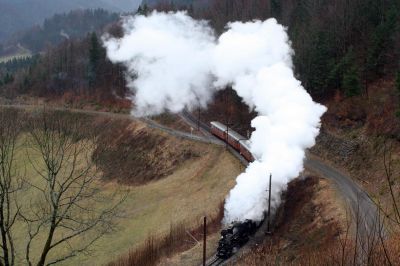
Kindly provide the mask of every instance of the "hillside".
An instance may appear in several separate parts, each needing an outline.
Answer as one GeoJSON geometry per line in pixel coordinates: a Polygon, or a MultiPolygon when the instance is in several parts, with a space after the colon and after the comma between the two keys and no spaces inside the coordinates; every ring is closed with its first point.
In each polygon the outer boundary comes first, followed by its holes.
{"type": "Polygon", "coordinates": [[[2,14],[0,17],[0,25],[2,25],[0,29],[0,43],[4,41],[14,33],[31,27],[35,25],[43,23],[44,19],[52,16],[57,13],[69,12],[69,11],[78,9],[101,8],[111,11],[123,12],[135,10],[139,1],[131,0],[71,0],[67,1],[61,0],[0,0],[0,9],[2,14]]]}
{"type": "Polygon", "coordinates": [[[172,1],[158,0],[142,0],[141,5],[146,5],[150,7],[153,7],[167,5],[172,5],[178,8],[183,7],[187,7],[191,6],[195,8],[203,8],[208,6],[210,2],[210,0],[176,0],[172,1]]]}
{"type": "MultiPolygon", "coordinates": [[[[195,230],[203,215],[220,218],[220,204],[234,184],[234,179],[243,169],[240,163],[223,147],[180,139],[166,134],[158,130],[151,129],[141,122],[129,119],[129,116],[111,116],[99,114],[94,115],[81,112],[76,113],[57,111],[49,111],[45,113],[52,127],[53,120],[64,124],[68,130],[64,136],[72,141],[64,151],[85,152],[71,160],[71,154],[65,153],[66,157],[63,163],[63,170],[58,174],[58,181],[65,180],[75,167],[80,178],[85,178],[85,172],[79,172],[90,165],[90,175],[96,176],[93,184],[95,191],[89,192],[89,199],[84,197],[72,210],[63,227],[57,230],[54,241],[66,234],[71,223],[68,219],[76,215],[76,211],[84,207],[88,200],[95,199],[90,206],[100,209],[109,205],[112,194],[111,202],[124,196],[124,200],[118,208],[117,216],[112,225],[112,231],[102,237],[90,250],[90,256],[85,252],[77,252],[73,259],[60,265],[103,265],[146,243],[148,236],[161,237],[168,235],[172,227],[176,226],[179,230],[195,230]],[[85,125],[74,133],[74,125],[85,125]],[[100,192],[102,196],[97,198],[95,192],[100,192]],[[72,140],[75,135],[79,140],[72,140]]],[[[14,122],[22,122],[26,127],[18,136],[14,169],[24,169],[27,185],[23,191],[18,191],[18,201],[25,215],[31,215],[30,211],[39,206],[31,203],[40,201],[41,190],[37,189],[44,185],[41,175],[46,167],[34,138],[42,133],[40,118],[43,113],[37,109],[24,110],[0,108],[0,118],[2,122],[11,116],[14,122]]],[[[21,220],[16,222],[13,228],[16,250],[16,258],[18,262],[25,262],[25,246],[27,239],[25,223],[21,220]]],[[[49,261],[69,254],[71,246],[78,247],[96,235],[96,231],[89,231],[85,236],[73,238],[67,243],[56,247],[48,256],[49,261]]],[[[36,260],[46,233],[46,230],[40,232],[35,241],[31,243],[31,260],[36,260]]],[[[190,248],[196,244],[188,242],[183,248],[190,248]]],[[[66,199],[73,193],[73,189],[66,195],[66,199]]],[[[216,220],[218,228],[221,220],[216,220]]],[[[6,125],[1,123],[0,130],[6,125]]],[[[57,137],[54,143],[59,143],[57,137]]]]}
{"type": "MultiPolygon", "coordinates": [[[[140,13],[145,15],[153,8],[165,11],[185,9],[195,18],[208,20],[218,36],[229,22],[274,18],[286,27],[294,51],[293,60],[294,74],[314,100],[326,106],[328,110],[322,117],[321,131],[313,148],[307,151],[310,158],[316,157],[327,166],[331,166],[360,187],[363,195],[378,205],[382,221],[380,227],[386,239],[378,239],[378,234],[361,239],[358,230],[360,214],[368,211],[348,213],[350,204],[338,192],[348,192],[327,180],[323,174],[304,172],[281,193],[286,198],[276,220],[276,234],[271,238],[263,236],[260,246],[239,258],[239,265],[259,265],[277,261],[283,264],[320,265],[323,258],[333,258],[355,264],[360,239],[372,242],[369,254],[375,263],[366,264],[387,265],[386,250],[393,259],[398,259],[400,219],[400,73],[400,3],[396,0],[337,1],[213,0],[206,1],[184,0],[166,1],[160,0],[142,0],[150,9],[141,9],[140,13]]],[[[211,217],[209,254],[214,254],[223,210],[221,204],[234,183],[234,179],[244,168],[222,147],[184,140],[150,128],[144,123],[127,119],[125,115],[109,114],[108,118],[81,114],[85,125],[80,127],[82,132],[96,133],[95,146],[90,151],[90,161],[95,163],[104,191],[108,192],[115,188],[129,188],[131,192],[123,209],[125,216],[117,223],[120,230],[101,239],[92,259],[80,254],[73,262],[88,265],[113,262],[109,265],[157,265],[200,265],[201,244],[195,242],[202,237],[200,219],[205,213],[211,217]]],[[[0,102],[29,104],[108,111],[116,113],[129,113],[136,104],[132,100],[139,90],[127,87],[138,77],[140,66],[132,64],[127,73],[127,66],[108,59],[100,38],[104,32],[120,37],[124,34],[120,22],[111,23],[117,16],[113,13],[102,13],[95,17],[91,12],[75,11],[65,15],[56,15],[17,41],[43,53],[28,59],[15,59],[6,63],[0,63],[0,102]]],[[[192,106],[192,116],[204,122],[221,121],[245,136],[252,133],[251,120],[258,114],[247,106],[230,85],[215,91],[214,97],[204,107],[192,106]]],[[[170,127],[197,135],[194,125],[186,125],[183,117],[165,113],[151,118],[170,127]]],[[[19,152],[19,156],[26,161],[35,158],[35,151],[19,152]]],[[[190,66],[192,57],[188,56],[180,67],[190,66]]],[[[280,102],[279,108],[294,109],[285,102],[280,102]]],[[[33,169],[28,167],[33,180],[39,180],[33,169]]],[[[23,149],[30,145],[22,145],[25,138],[20,138],[18,148],[23,149]]],[[[294,129],[288,133],[295,135],[302,131],[294,129]]],[[[347,193],[355,203],[360,199],[347,193]]],[[[176,87],[183,87],[181,79],[176,87]]],[[[163,84],[158,80],[153,84],[163,84]]]]}
{"type": "MultiPolygon", "coordinates": [[[[399,66],[400,55],[397,48],[400,43],[399,9],[398,1],[388,0],[382,5],[361,2],[320,5],[312,5],[310,0],[306,3],[291,1],[284,1],[279,5],[273,5],[267,0],[255,0],[249,1],[244,4],[240,1],[225,1],[210,1],[210,8],[204,9],[194,8],[193,17],[208,19],[217,32],[221,32],[228,21],[246,21],[254,18],[265,19],[272,17],[277,18],[279,22],[288,27],[288,33],[295,51],[294,64],[296,74],[310,94],[317,100],[322,100],[331,98],[338,93],[348,97],[368,94],[369,85],[378,79],[395,74],[399,66]],[[349,18],[342,10],[355,15],[349,18]]],[[[14,91],[21,91],[36,95],[53,95],[52,91],[56,91],[60,97],[73,87],[65,84],[74,81],[80,86],[84,88],[80,93],[87,92],[91,89],[88,83],[84,83],[82,77],[82,71],[72,71],[65,62],[60,64],[60,58],[68,59],[67,62],[72,61],[79,62],[79,68],[88,70],[86,56],[81,49],[74,50],[78,47],[85,46],[88,39],[81,41],[71,39],[65,48],[56,47],[47,53],[51,64],[58,66],[50,68],[44,79],[37,78],[40,72],[32,73],[21,72],[20,77],[9,87],[14,87],[14,91]],[[36,84],[25,89],[25,79],[36,84]],[[67,72],[69,79],[62,79],[67,72]],[[67,53],[69,44],[71,54],[67,53]],[[55,80],[61,78],[61,82],[55,80]]],[[[116,24],[107,30],[115,35],[121,35],[120,25],[116,24]]],[[[121,75],[118,71],[107,70],[112,79],[121,75]]],[[[163,10],[175,9],[174,5],[167,4],[162,6],[163,10]]],[[[44,60],[39,60],[38,67],[45,68],[44,60]]],[[[85,74],[85,80],[89,80],[91,75],[85,74]]],[[[233,101],[241,101],[236,97],[232,97],[233,101]]],[[[240,108],[239,112],[245,112],[245,108],[240,108]]],[[[58,27],[54,34],[59,34],[58,27]]],[[[104,83],[100,81],[96,86],[104,83]]],[[[113,86],[120,83],[114,82],[113,86]]]]}
{"type": "Polygon", "coordinates": [[[65,13],[60,13],[45,19],[42,25],[35,26],[30,28],[12,36],[3,46],[4,51],[10,46],[15,47],[22,46],[28,49],[33,53],[42,52],[47,47],[54,46],[68,39],[76,39],[84,37],[87,33],[100,30],[110,23],[117,21],[119,18],[119,14],[109,12],[103,9],[87,9],[83,10],[76,10],[65,13]]]}

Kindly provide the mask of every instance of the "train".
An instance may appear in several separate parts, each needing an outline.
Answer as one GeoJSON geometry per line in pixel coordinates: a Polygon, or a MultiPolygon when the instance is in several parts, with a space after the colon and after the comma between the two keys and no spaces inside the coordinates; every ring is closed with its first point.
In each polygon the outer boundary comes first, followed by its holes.
{"type": "MultiPolygon", "coordinates": [[[[232,256],[240,248],[249,241],[250,237],[253,236],[262,222],[256,222],[248,219],[241,222],[235,222],[225,229],[221,230],[221,237],[218,243],[217,252],[216,256],[218,259],[225,260],[232,256]]],[[[230,146],[237,151],[249,162],[253,162],[255,157],[253,155],[250,150],[250,141],[235,131],[229,128],[225,125],[216,121],[210,122],[211,128],[210,126],[211,133],[228,144],[230,146]]]]}
{"type": "Polygon", "coordinates": [[[248,162],[252,162],[254,161],[254,157],[250,151],[250,141],[246,138],[235,131],[229,128],[225,125],[219,122],[215,121],[214,121],[210,123],[211,127],[211,133],[220,139],[227,143],[233,148],[239,152],[248,162]]]}
{"type": "Polygon", "coordinates": [[[227,228],[221,231],[221,237],[218,243],[217,252],[216,257],[225,260],[232,256],[240,248],[250,240],[250,236],[254,235],[257,230],[260,224],[251,220],[246,220],[242,222],[236,222],[232,224],[227,228]]]}

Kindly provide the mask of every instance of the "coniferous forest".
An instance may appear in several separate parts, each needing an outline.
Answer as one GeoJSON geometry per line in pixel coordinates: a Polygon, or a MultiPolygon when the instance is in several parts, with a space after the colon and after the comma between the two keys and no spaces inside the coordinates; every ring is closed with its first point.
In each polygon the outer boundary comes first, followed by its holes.
{"type": "MultiPolygon", "coordinates": [[[[186,10],[195,18],[208,20],[218,33],[222,31],[227,22],[236,20],[243,21],[273,17],[287,27],[295,53],[294,60],[296,74],[308,91],[318,100],[332,97],[338,92],[348,97],[359,95],[368,95],[370,83],[382,78],[394,76],[399,72],[400,50],[400,3],[395,0],[336,1],[294,0],[214,0],[195,8],[193,4],[180,6],[176,4],[163,2],[153,7],[159,10],[186,10]]],[[[6,97],[14,97],[21,94],[27,94],[48,97],[61,97],[65,95],[95,95],[101,98],[124,96],[127,92],[124,79],[123,68],[108,61],[101,43],[100,36],[106,31],[118,36],[122,34],[117,16],[101,11],[91,11],[84,16],[78,16],[73,12],[69,15],[56,15],[53,19],[47,20],[42,27],[22,37],[21,42],[25,40],[33,45],[32,51],[42,51],[37,57],[28,60],[24,59],[0,65],[1,94],[6,97]],[[70,21],[71,28],[77,28],[77,25],[84,25],[94,17],[102,17],[103,23],[91,25],[92,31],[83,38],[72,38],[63,40],[60,44],[56,45],[60,40],[49,41],[54,45],[45,45],[44,41],[31,42],[30,39],[53,40],[44,36],[53,35],[65,21],[70,21]]],[[[150,12],[148,5],[142,5],[137,12],[143,14],[150,12]]],[[[80,35],[90,29],[82,27],[80,35]]]]}

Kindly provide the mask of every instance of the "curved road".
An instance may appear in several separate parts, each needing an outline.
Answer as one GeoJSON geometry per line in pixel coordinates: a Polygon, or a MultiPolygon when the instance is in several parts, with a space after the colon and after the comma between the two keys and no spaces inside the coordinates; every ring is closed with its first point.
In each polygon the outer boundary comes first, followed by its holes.
{"type": "MultiPolygon", "coordinates": [[[[351,178],[325,163],[315,156],[308,155],[304,163],[305,169],[312,171],[327,179],[332,180],[336,186],[339,192],[350,208],[352,213],[352,217],[356,225],[358,222],[358,237],[367,238],[374,235],[377,236],[378,231],[384,235],[385,235],[379,214],[379,209],[366,192],[355,182],[351,178]]],[[[203,134],[207,134],[209,138],[216,138],[210,134],[210,130],[209,126],[201,122],[198,122],[194,116],[185,110],[180,115],[187,123],[193,127],[199,126],[203,134]]],[[[242,158],[242,163],[247,164],[247,161],[243,162],[243,157],[238,154],[235,150],[231,149],[231,151],[238,157],[242,158]]]]}
{"type": "MultiPolygon", "coordinates": [[[[322,161],[314,156],[308,156],[305,162],[305,168],[319,174],[323,177],[332,180],[335,184],[338,190],[351,209],[354,221],[358,221],[358,229],[359,237],[367,237],[377,233],[377,230],[383,231],[380,221],[378,208],[365,191],[349,177],[332,167],[322,161]]],[[[158,123],[148,118],[137,118],[127,114],[115,114],[106,112],[82,110],[78,109],[56,108],[50,108],[54,110],[70,110],[68,111],[90,114],[94,114],[134,120],[139,120],[145,123],[152,128],[158,129],[166,133],[182,138],[219,145],[224,145],[226,144],[209,133],[209,126],[196,120],[191,114],[185,111],[180,114],[180,117],[184,119],[189,125],[195,128],[200,124],[200,129],[204,136],[199,136],[169,128],[158,123]]],[[[11,107],[23,109],[39,106],[21,105],[0,105],[0,107],[11,107]]],[[[229,147],[230,152],[238,158],[243,164],[248,165],[241,155],[233,149],[229,147]]]]}
{"type": "Polygon", "coordinates": [[[366,192],[356,183],[349,177],[318,159],[313,156],[308,156],[305,162],[305,168],[320,174],[322,176],[333,181],[341,195],[351,209],[353,218],[355,222],[354,224],[358,223],[358,231],[359,237],[364,237],[368,238],[374,236],[379,232],[384,235],[385,232],[381,223],[379,209],[366,192]]]}

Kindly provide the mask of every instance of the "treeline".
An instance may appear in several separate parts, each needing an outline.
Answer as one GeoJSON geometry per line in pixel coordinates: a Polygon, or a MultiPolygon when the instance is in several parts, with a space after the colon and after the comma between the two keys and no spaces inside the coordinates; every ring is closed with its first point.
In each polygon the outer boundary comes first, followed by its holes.
{"type": "Polygon", "coordinates": [[[25,68],[33,64],[39,57],[39,55],[34,55],[36,56],[19,58],[14,58],[8,61],[2,62],[0,64],[0,75],[5,72],[14,73],[21,69],[25,68]]]}
{"type": "Polygon", "coordinates": [[[217,29],[221,30],[227,21],[237,20],[262,19],[275,16],[281,24],[288,26],[288,30],[295,53],[294,61],[296,71],[306,88],[315,96],[320,97],[329,96],[339,90],[348,96],[358,95],[363,92],[368,93],[368,87],[369,83],[383,76],[392,74],[399,66],[399,50],[395,48],[400,46],[400,2],[396,0],[373,0],[353,1],[339,0],[335,1],[297,0],[252,0],[248,1],[234,0],[214,0],[208,12],[208,17],[217,29]]]}
{"type": "Polygon", "coordinates": [[[74,104],[75,101],[90,101],[107,105],[116,105],[122,108],[129,108],[129,101],[122,99],[127,95],[126,82],[124,76],[124,68],[120,65],[111,63],[106,57],[106,52],[97,34],[93,32],[81,40],[67,40],[56,47],[49,49],[34,60],[29,61],[28,66],[24,64],[27,60],[16,59],[8,64],[6,75],[13,78],[6,83],[0,84],[0,94],[4,97],[11,98],[21,95],[29,95],[37,97],[64,99],[66,103],[74,104]],[[23,67],[16,72],[10,71],[19,66],[23,67]]]}
{"type": "Polygon", "coordinates": [[[116,13],[111,13],[102,9],[87,9],[85,10],[77,10],[66,13],[57,14],[48,19],[45,20],[42,26],[36,26],[14,37],[13,43],[22,45],[35,53],[43,51],[48,46],[58,45],[58,44],[67,39],[72,39],[84,37],[89,32],[101,29],[109,23],[117,21],[120,16],[116,13]]]}
{"type": "MultiPolygon", "coordinates": [[[[186,6],[191,15],[197,18],[209,20],[218,32],[222,32],[227,22],[234,21],[247,21],[257,19],[262,20],[273,17],[288,28],[288,32],[295,52],[294,62],[297,75],[302,81],[307,90],[317,97],[328,97],[339,91],[348,96],[358,95],[363,93],[368,94],[368,85],[373,81],[387,75],[391,75],[399,68],[400,50],[400,2],[396,0],[359,0],[355,1],[341,0],[334,1],[324,0],[215,0],[210,0],[207,8],[191,10],[192,5],[186,6]]],[[[173,10],[185,8],[185,6],[178,7],[173,2],[169,4],[164,1],[160,0],[155,8],[163,10],[173,10]]]]}
{"type": "MultiPolygon", "coordinates": [[[[207,7],[195,8],[191,5],[177,7],[173,2],[167,3],[162,1],[155,8],[166,11],[186,9],[195,18],[208,19],[217,32],[222,32],[228,21],[244,21],[274,17],[281,23],[287,26],[295,53],[294,61],[296,74],[310,93],[317,99],[330,97],[339,92],[344,95],[349,96],[364,94],[368,95],[369,84],[382,77],[393,76],[399,70],[400,50],[395,48],[400,47],[400,2],[393,0],[338,1],[294,0],[210,0],[207,7]]],[[[0,86],[0,93],[9,97],[21,94],[48,97],[63,97],[72,102],[77,95],[95,98],[102,101],[106,99],[118,99],[126,96],[127,92],[123,66],[110,63],[96,33],[79,40],[71,37],[56,47],[48,48],[31,66],[12,74],[13,78],[7,77],[7,84],[0,86]]],[[[73,22],[75,15],[55,16],[54,26],[48,20],[44,27],[56,32],[60,27],[67,28],[62,21],[69,21],[70,25],[82,22],[73,22]]],[[[121,24],[115,23],[106,29],[118,37],[122,35],[121,24]]],[[[88,16],[94,18],[98,12],[106,17],[108,13],[104,11],[85,11],[88,16]]],[[[138,11],[141,14],[146,14],[151,10],[144,4],[138,11]]]]}
{"type": "Polygon", "coordinates": [[[31,65],[37,60],[38,56],[32,56],[34,57],[19,58],[15,58],[11,60],[5,62],[1,62],[0,65],[0,86],[6,85],[12,83],[14,80],[14,73],[31,65]]]}

